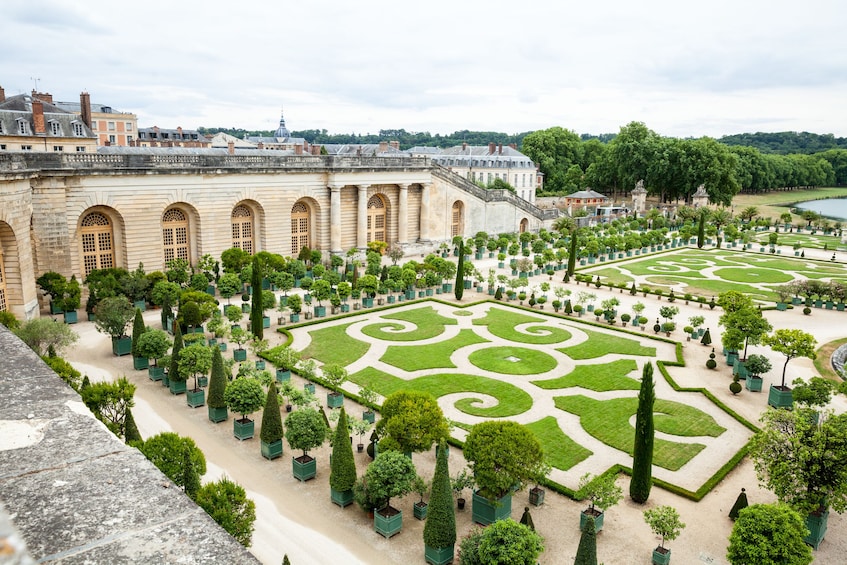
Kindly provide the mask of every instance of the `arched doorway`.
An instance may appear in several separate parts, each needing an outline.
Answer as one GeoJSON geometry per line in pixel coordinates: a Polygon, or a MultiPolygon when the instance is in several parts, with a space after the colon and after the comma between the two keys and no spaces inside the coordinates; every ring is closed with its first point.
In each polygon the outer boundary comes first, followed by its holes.
{"type": "Polygon", "coordinates": [[[451,233],[451,237],[460,236],[464,235],[464,228],[463,224],[464,220],[464,204],[460,201],[455,201],[452,206],[451,233]]]}
{"type": "Polygon", "coordinates": [[[379,195],[374,195],[368,200],[367,207],[367,242],[378,241],[387,242],[386,223],[386,207],[383,198],[379,195]]]}
{"type": "Polygon", "coordinates": [[[174,259],[183,259],[190,263],[190,255],[189,222],[187,214],[183,210],[174,207],[165,211],[162,218],[163,244],[163,249],[165,265],[174,259]]]}
{"type": "Polygon", "coordinates": [[[114,237],[112,223],[107,215],[98,211],[93,211],[84,215],[80,223],[80,231],[82,247],[82,261],[84,276],[88,275],[91,271],[96,269],[111,268],[115,266],[114,237]]]}
{"type": "Polygon", "coordinates": [[[8,309],[7,300],[6,281],[4,261],[4,256],[3,252],[2,245],[0,245],[0,311],[7,311],[8,309]]]}
{"type": "Polygon", "coordinates": [[[310,210],[307,204],[301,201],[297,201],[293,206],[291,212],[291,257],[297,257],[303,247],[311,248],[310,229],[310,210]]]}
{"type": "MultiPolygon", "coordinates": [[[[0,220],[0,311],[12,311],[23,304],[23,294],[21,286],[21,268],[19,260],[17,241],[14,233],[10,225],[0,220]]],[[[23,314],[22,311],[15,314],[19,316],[23,314]]]]}
{"type": "Polygon", "coordinates": [[[252,211],[246,205],[240,204],[233,209],[231,216],[232,240],[232,247],[237,247],[252,255],[255,249],[254,238],[254,224],[252,211]]]}
{"type": "Polygon", "coordinates": [[[523,218],[520,223],[519,228],[520,233],[526,232],[527,231],[529,227],[529,223],[527,218],[523,218]]]}

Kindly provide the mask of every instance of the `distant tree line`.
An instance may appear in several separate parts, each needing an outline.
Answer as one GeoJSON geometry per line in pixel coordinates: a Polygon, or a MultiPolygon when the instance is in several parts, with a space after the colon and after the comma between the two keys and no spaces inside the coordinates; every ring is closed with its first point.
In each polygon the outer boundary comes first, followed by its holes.
{"type": "Polygon", "coordinates": [[[729,135],[722,137],[718,141],[727,145],[753,147],[764,153],[787,154],[807,154],[820,153],[832,149],[847,149],[847,138],[836,137],[832,134],[817,134],[806,132],[759,132],[729,135]]]}

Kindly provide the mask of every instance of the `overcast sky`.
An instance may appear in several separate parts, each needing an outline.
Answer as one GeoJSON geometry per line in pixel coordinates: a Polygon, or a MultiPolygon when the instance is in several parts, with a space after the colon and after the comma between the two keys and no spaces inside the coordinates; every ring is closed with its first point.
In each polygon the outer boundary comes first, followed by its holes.
{"type": "Polygon", "coordinates": [[[535,1],[372,1],[146,0],[4,0],[0,6],[0,83],[8,96],[37,89],[52,93],[57,101],[78,101],[80,92],[87,89],[93,102],[138,114],[139,126],[276,128],[282,107],[290,130],[325,129],[332,133],[376,133],[383,128],[446,134],[463,129],[515,133],[560,126],[581,133],[612,133],[632,121],[641,121],[662,135],[681,137],[720,136],[733,133],[788,130],[847,135],[847,3],[842,0],[711,0],[697,3],[677,0],[535,1]]]}

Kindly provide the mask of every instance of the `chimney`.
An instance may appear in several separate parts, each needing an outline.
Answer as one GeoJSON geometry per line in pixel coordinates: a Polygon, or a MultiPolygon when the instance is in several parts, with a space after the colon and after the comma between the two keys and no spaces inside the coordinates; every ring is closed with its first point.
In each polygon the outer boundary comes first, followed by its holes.
{"type": "Polygon", "coordinates": [[[490,142],[488,146],[489,153],[490,155],[494,154],[496,146],[496,144],[492,142],[490,142]]]}
{"type": "Polygon", "coordinates": [[[513,150],[517,150],[517,147],[515,143],[511,143],[510,145],[509,143],[509,147],[513,149],[513,150]]]}
{"type": "Polygon", "coordinates": [[[111,142],[108,140],[104,140],[103,142],[105,147],[107,147],[111,146],[111,142]]]}
{"type": "Polygon", "coordinates": [[[46,134],[43,106],[43,102],[33,97],[31,103],[32,111],[32,115],[34,130],[35,135],[42,135],[46,134]]]}
{"type": "Polygon", "coordinates": [[[388,151],[388,142],[384,141],[380,141],[379,144],[379,152],[383,153],[388,151]]]}
{"type": "Polygon", "coordinates": [[[299,144],[298,144],[294,146],[295,154],[296,155],[303,155],[303,145],[299,144]]]}
{"type": "Polygon", "coordinates": [[[260,141],[257,145],[257,149],[261,150],[264,149],[264,143],[260,141]]]}
{"type": "Polygon", "coordinates": [[[82,92],[80,95],[80,100],[81,118],[84,124],[90,129],[92,124],[91,119],[91,112],[90,95],[86,92],[82,92]]]}
{"type": "Polygon", "coordinates": [[[464,142],[462,144],[462,151],[465,151],[467,148],[467,144],[468,143],[464,142]]]}
{"type": "Polygon", "coordinates": [[[321,146],[319,145],[315,145],[311,146],[311,154],[317,156],[321,154],[320,150],[321,146]]]}
{"type": "Polygon", "coordinates": [[[503,148],[502,143],[501,142],[498,146],[498,152],[501,156],[503,151],[503,148]]]}
{"type": "Polygon", "coordinates": [[[180,125],[179,127],[178,125],[177,130],[178,138],[181,139],[183,138],[183,131],[180,125]]]}
{"type": "Polygon", "coordinates": [[[234,141],[229,141],[227,146],[227,150],[229,155],[234,155],[235,151],[235,146],[234,141]]]}
{"type": "Polygon", "coordinates": [[[399,141],[395,141],[397,140],[389,142],[390,147],[391,147],[396,150],[400,150],[400,146],[399,141]]]}
{"type": "Polygon", "coordinates": [[[31,94],[33,98],[36,98],[46,103],[53,104],[53,99],[52,94],[48,93],[42,93],[35,91],[37,90],[32,90],[31,94]]]}
{"type": "Polygon", "coordinates": [[[4,102],[5,100],[5,91],[1,86],[0,88],[0,103],[4,102]]]}

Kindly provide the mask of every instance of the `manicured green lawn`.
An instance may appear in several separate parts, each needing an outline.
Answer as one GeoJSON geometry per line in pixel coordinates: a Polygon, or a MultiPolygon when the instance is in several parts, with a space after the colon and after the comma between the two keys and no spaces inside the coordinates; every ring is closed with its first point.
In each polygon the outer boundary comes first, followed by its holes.
{"type": "Polygon", "coordinates": [[[500,418],[512,416],[525,412],[532,406],[532,399],[529,394],[509,383],[479,376],[460,374],[441,374],[424,376],[409,380],[401,379],[370,367],[349,376],[351,381],[361,386],[369,387],[384,396],[400,390],[417,390],[430,393],[437,398],[446,394],[465,392],[476,393],[494,397],[497,401],[496,405],[489,407],[480,407],[481,399],[475,398],[462,398],[455,403],[456,408],[463,412],[475,416],[494,418],[500,418]]]}
{"type": "Polygon", "coordinates": [[[622,359],[610,363],[577,365],[570,373],[559,378],[535,381],[531,383],[543,389],[561,389],[573,387],[580,387],[599,392],[615,390],[636,390],[640,389],[640,383],[627,375],[639,368],[634,360],[622,359]]]}
{"type": "Polygon", "coordinates": [[[491,333],[499,338],[520,343],[537,344],[548,344],[559,343],[570,339],[571,335],[567,330],[550,325],[549,319],[525,315],[516,311],[499,308],[491,308],[484,318],[473,320],[473,325],[486,326],[491,333]],[[527,326],[526,333],[516,331],[515,327],[521,324],[526,324],[536,322],[538,326],[527,326]]]}
{"type": "Polygon", "coordinates": [[[347,365],[362,357],[370,349],[370,344],[349,336],[346,332],[351,323],[308,331],[311,338],[310,345],[301,352],[303,358],[313,358],[325,364],[332,364],[347,365]]]}
{"type": "MultiPolygon", "coordinates": [[[[822,249],[826,248],[832,251],[843,251],[847,250],[847,245],[841,244],[840,237],[829,235],[812,235],[809,233],[800,234],[779,232],[778,245],[787,245],[792,247],[797,243],[801,244],[801,249],[822,249]]],[[[768,244],[768,239],[769,233],[761,232],[756,239],[761,244],[768,244]]]]}
{"type": "MultiPolygon", "coordinates": [[[[581,395],[554,398],[556,407],[579,416],[583,428],[591,435],[614,448],[632,455],[634,436],[634,429],[629,422],[637,409],[637,398],[621,398],[598,401],[581,395]]],[[[710,415],[680,403],[660,399],[656,401],[655,411],[665,413],[654,418],[656,431],[688,436],[709,436],[716,437],[725,431],[710,415]]],[[[704,444],[694,443],[682,443],[656,438],[654,442],[654,464],[673,471],[678,470],[704,448],[704,444]]]]}
{"type": "Polygon", "coordinates": [[[475,366],[483,370],[510,375],[524,375],[544,373],[555,368],[557,364],[556,360],[551,356],[538,350],[511,346],[501,346],[497,347],[489,347],[472,352],[469,356],[469,361],[475,366]]]}
{"type": "Polygon", "coordinates": [[[556,349],[575,360],[581,360],[597,358],[607,354],[618,354],[656,357],[656,348],[642,346],[638,341],[625,337],[593,331],[586,328],[580,329],[587,334],[589,339],[575,346],[560,348],[556,349]]]}
{"type": "Polygon", "coordinates": [[[728,281],[744,283],[770,283],[775,284],[788,282],[794,279],[793,275],[777,270],[752,267],[729,267],[714,270],[714,275],[720,278],[728,281]]]}
{"type": "Polygon", "coordinates": [[[427,306],[390,314],[382,314],[380,318],[390,320],[400,320],[415,324],[416,328],[410,331],[385,331],[386,329],[401,330],[403,326],[399,324],[389,323],[379,323],[368,325],[362,328],[362,333],[376,339],[391,341],[416,341],[430,339],[442,334],[445,330],[446,325],[456,325],[457,320],[439,315],[431,306],[427,306]]]}
{"type": "Polygon", "coordinates": [[[454,338],[433,344],[422,346],[409,345],[405,346],[389,346],[380,360],[403,370],[411,372],[424,369],[451,368],[457,367],[450,360],[451,355],[463,347],[489,341],[475,333],[470,329],[464,329],[454,338]]]}
{"type": "Polygon", "coordinates": [[[575,442],[563,432],[555,418],[550,415],[540,420],[525,425],[539,440],[550,464],[554,467],[563,470],[567,470],[591,456],[594,453],[575,442]]]}

